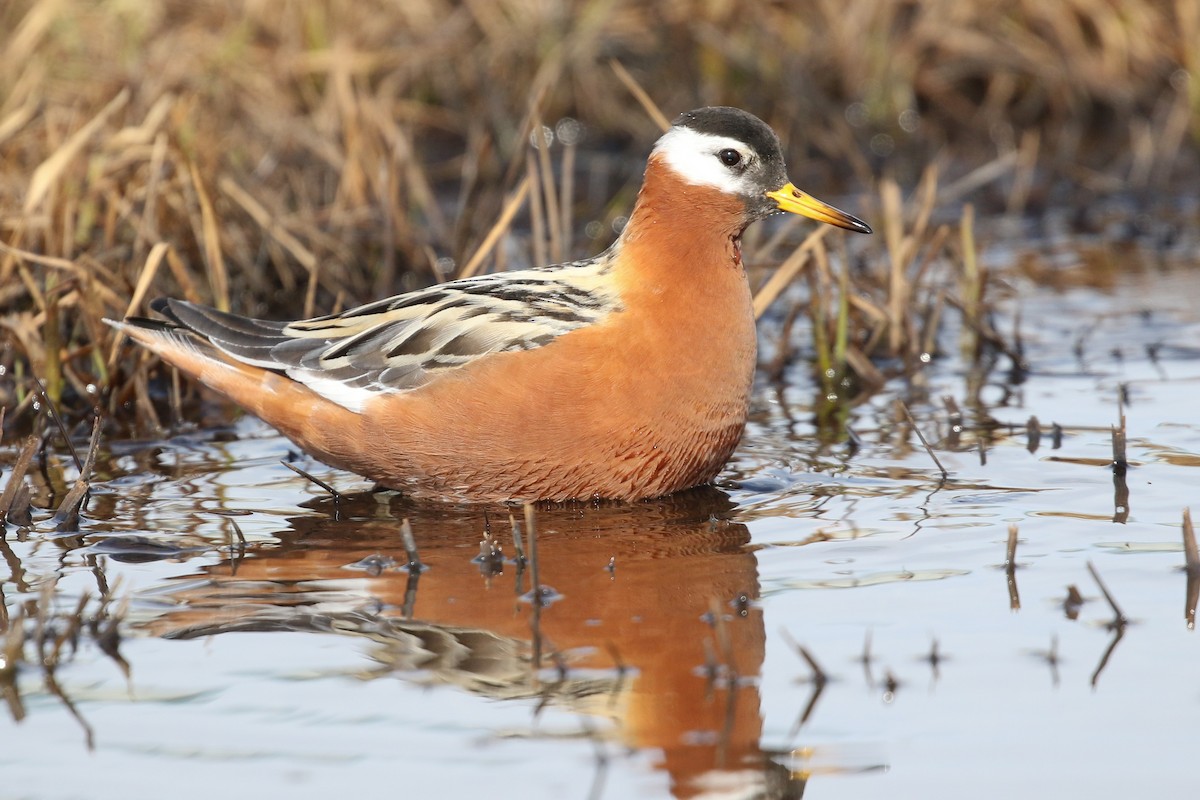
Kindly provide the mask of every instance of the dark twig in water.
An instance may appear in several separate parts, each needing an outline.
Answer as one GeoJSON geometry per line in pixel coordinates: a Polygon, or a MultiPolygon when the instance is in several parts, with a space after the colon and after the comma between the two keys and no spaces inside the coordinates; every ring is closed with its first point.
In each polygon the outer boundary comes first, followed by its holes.
{"type": "Polygon", "coordinates": [[[97,413],[94,421],[88,449],[85,459],[80,468],[80,475],[58,508],[54,516],[56,531],[78,531],[79,514],[90,487],[90,480],[99,444],[101,431],[101,419],[97,413]]]}
{"type": "Polygon", "coordinates": [[[1061,424],[1054,422],[1051,427],[1051,448],[1055,450],[1061,449],[1063,438],[1063,428],[1061,424]]]}
{"type": "Polygon", "coordinates": [[[719,601],[716,597],[709,597],[709,617],[715,630],[718,644],[721,649],[725,664],[725,680],[726,700],[725,715],[716,750],[715,763],[719,768],[724,767],[728,749],[734,726],[740,676],[734,656],[732,638],[719,601]]]}
{"type": "Polygon", "coordinates": [[[58,429],[72,457],[78,471],[83,473],[83,463],[66,429],[65,425],[54,404],[50,399],[39,377],[33,376],[33,382],[48,414],[58,429]]]}
{"type": "Polygon", "coordinates": [[[226,517],[234,534],[237,539],[239,549],[244,552],[247,543],[243,531],[232,517],[226,517]]]}
{"type": "Polygon", "coordinates": [[[554,648],[551,654],[551,658],[555,665],[557,681],[560,686],[567,682],[569,675],[569,668],[566,659],[560,650],[554,648]]]}
{"type": "Polygon", "coordinates": [[[1128,466],[1126,451],[1126,442],[1127,430],[1123,399],[1119,396],[1118,401],[1119,427],[1112,426],[1113,468],[1114,473],[1122,476],[1126,473],[1128,466]]]}
{"type": "Polygon", "coordinates": [[[171,388],[169,394],[169,404],[171,412],[173,425],[176,429],[182,425],[184,418],[182,406],[182,395],[180,374],[178,369],[174,368],[170,369],[171,381],[171,388]]]}
{"type": "Polygon", "coordinates": [[[1009,525],[1006,550],[1005,569],[1010,573],[1014,572],[1017,566],[1015,558],[1018,541],[1018,526],[1014,523],[1009,525]]]}
{"type": "Polygon", "coordinates": [[[1036,416],[1030,416],[1026,423],[1027,447],[1028,451],[1032,454],[1036,452],[1040,444],[1041,433],[1040,424],[1036,416]]]}
{"type": "Polygon", "coordinates": [[[404,584],[404,605],[401,611],[405,619],[413,619],[413,608],[416,604],[416,590],[419,586],[421,579],[421,573],[428,568],[421,561],[421,556],[416,550],[416,540],[413,534],[413,525],[409,523],[407,516],[400,524],[400,538],[404,545],[404,558],[408,558],[408,563],[402,568],[408,572],[408,583],[404,584]]]}
{"type": "Polygon", "coordinates": [[[828,673],[825,672],[810,651],[794,639],[786,629],[781,629],[780,633],[789,646],[806,662],[812,672],[812,681],[820,685],[826,684],[829,679],[828,673]]]}
{"type": "Polygon", "coordinates": [[[491,532],[486,529],[480,542],[480,551],[475,560],[479,565],[480,573],[488,580],[503,573],[505,557],[501,545],[491,532]]]}
{"type": "Polygon", "coordinates": [[[509,518],[514,540],[514,548],[516,555],[515,561],[519,567],[524,567],[527,563],[523,539],[523,535],[521,525],[514,515],[510,513],[509,518]]]}
{"type": "Polygon", "coordinates": [[[1018,528],[1016,524],[1010,524],[1008,531],[1008,537],[1006,551],[1005,567],[1011,610],[1016,611],[1020,609],[1020,601],[1015,572],[1017,567],[1016,552],[1018,541],[1018,528]]]}
{"type": "Polygon", "coordinates": [[[1114,509],[1113,522],[1123,524],[1127,522],[1130,514],[1130,493],[1126,478],[1125,471],[1114,470],[1113,476],[1114,494],[1114,509]]]}
{"type": "Polygon", "coordinates": [[[93,729],[61,687],[57,681],[53,669],[47,668],[43,676],[44,685],[48,692],[57,698],[64,706],[70,714],[79,724],[84,731],[86,748],[89,752],[94,750],[95,745],[93,729]]]}
{"type": "Polygon", "coordinates": [[[524,514],[528,540],[527,550],[531,575],[531,590],[530,594],[532,610],[530,622],[531,626],[533,650],[531,666],[535,683],[538,679],[538,673],[540,669],[543,645],[540,621],[543,602],[541,585],[540,581],[535,509],[533,503],[525,503],[524,514]]]}
{"type": "Polygon", "coordinates": [[[865,677],[869,688],[874,688],[874,677],[872,671],[872,666],[874,662],[874,658],[871,647],[872,645],[872,635],[870,629],[865,633],[862,653],[857,660],[862,664],[865,677]]]}
{"type": "Polygon", "coordinates": [[[1103,595],[1110,606],[1114,614],[1114,618],[1109,627],[1117,629],[1122,629],[1128,624],[1128,620],[1105,585],[1091,561],[1087,561],[1087,568],[1099,587],[1103,595]]]}
{"type": "Polygon", "coordinates": [[[69,639],[72,644],[72,652],[76,649],[78,641],[78,633],[83,625],[83,612],[90,598],[87,592],[82,591],[74,612],[66,617],[66,625],[55,639],[50,655],[44,657],[44,663],[51,667],[56,667],[61,663],[62,651],[64,645],[69,639]]]}
{"type": "Polygon", "coordinates": [[[525,503],[524,508],[525,525],[526,529],[528,558],[531,571],[531,579],[535,605],[540,606],[542,602],[537,540],[536,517],[535,506],[531,503],[525,503]]]}
{"type": "Polygon", "coordinates": [[[603,738],[595,728],[590,718],[584,713],[580,718],[586,734],[593,743],[595,750],[596,769],[588,796],[589,800],[599,800],[603,795],[603,790],[606,783],[609,761],[608,753],[603,738]]]}
{"type": "Polygon", "coordinates": [[[1067,619],[1074,620],[1078,619],[1079,610],[1086,601],[1076,586],[1072,584],[1067,587],[1067,595],[1063,602],[1063,609],[1067,619]]]}
{"type": "Polygon", "coordinates": [[[955,398],[949,395],[944,395],[941,399],[947,413],[949,430],[946,440],[946,446],[952,449],[958,446],[964,427],[964,420],[962,412],[955,398]]]}
{"type": "Polygon", "coordinates": [[[240,527],[232,517],[224,517],[228,522],[233,534],[230,538],[229,550],[230,554],[231,575],[236,575],[238,567],[246,552],[247,543],[243,532],[240,527]],[[236,545],[234,542],[234,536],[236,536],[236,545]]]}
{"type": "Polygon", "coordinates": [[[1182,530],[1186,569],[1190,571],[1200,571],[1200,553],[1198,549],[1196,536],[1189,508],[1185,508],[1182,517],[1182,530]]]}
{"type": "Polygon", "coordinates": [[[1128,464],[1126,453],[1127,434],[1126,421],[1124,410],[1125,403],[1123,397],[1118,395],[1119,428],[1111,427],[1113,456],[1112,467],[1114,487],[1114,512],[1113,521],[1122,524],[1127,522],[1130,514],[1129,499],[1129,491],[1126,479],[1128,464]]]}
{"type": "Polygon", "coordinates": [[[1060,677],[1058,667],[1059,663],[1058,648],[1058,636],[1056,634],[1052,636],[1050,647],[1047,651],[1041,652],[1037,654],[1046,661],[1050,668],[1052,677],[1052,682],[1054,687],[1058,687],[1060,683],[1060,677]]]}
{"type": "Polygon", "coordinates": [[[857,454],[862,447],[862,438],[848,423],[845,427],[846,441],[846,451],[848,457],[852,457],[857,454]]]}
{"type": "Polygon", "coordinates": [[[717,598],[712,597],[709,602],[709,616],[716,635],[717,642],[726,666],[728,681],[731,686],[737,683],[739,673],[736,667],[731,637],[728,628],[720,603],[717,598]]]}
{"type": "Polygon", "coordinates": [[[407,563],[405,568],[411,573],[420,573],[427,569],[427,566],[422,563],[420,559],[412,528],[409,519],[405,518],[402,522],[400,531],[403,545],[406,553],[407,563]]]}
{"type": "Polygon", "coordinates": [[[615,642],[609,640],[604,644],[617,671],[619,679],[623,680],[628,671],[628,667],[624,661],[615,642]]]}
{"type": "Polygon", "coordinates": [[[524,593],[524,582],[527,559],[525,554],[521,524],[510,511],[509,519],[513,537],[515,554],[513,561],[515,565],[514,586],[514,591],[517,598],[521,598],[524,593]]]}
{"type": "Polygon", "coordinates": [[[934,637],[931,642],[930,651],[924,656],[924,660],[929,663],[932,671],[933,679],[936,682],[940,677],[940,664],[947,659],[940,651],[939,641],[934,637]]]}
{"type": "Polygon", "coordinates": [[[1090,679],[1090,684],[1093,688],[1097,685],[1099,677],[1110,659],[1116,647],[1123,637],[1126,629],[1125,625],[1113,625],[1114,635],[1112,640],[1108,645],[1090,679]]]}
{"type": "Polygon", "coordinates": [[[812,673],[811,678],[813,689],[808,701],[794,724],[789,734],[789,738],[794,737],[810,718],[823,691],[829,681],[829,677],[811,653],[794,639],[786,629],[781,629],[781,635],[792,648],[807,664],[812,673]]]}
{"type": "Polygon", "coordinates": [[[713,692],[720,674],[720,664],[717,658],[712,638],[705,637],[702,642],[705,655],[705,660],[703,670],[706,680],[706,700],[711,700],[713,692]]]}
{"type": "Polygon", "coordinates": [[[1112,439],[1113,459],[1112,466],[1114,473],[1121,475],[1125,474],[1128,464],[1126,453],[1126,436],[1123,424],[1121,428],[1112,427],[1112,439]]]}
{"type": "Polygon", "coordinates": [[[15,502],[21,489],[25,488],[23,481],[25,475],[41,441],[41,437],[35,434],[27,437],[9,474],[9,479],[0,497],[0,518],[6,518],[15,502]]]}
{"type": "Polygon", "coordinates": [[[548,658],[554,663],[556,674],[554,681],[545,683],[541,688],[538,701],[533,712],[533,717],[536,719],[544,708],[549,704],[566,683],[569,676],[569,669],[565,658],[559,650],[555,648],[552,642],[545,640],[544,646],[549,650],[548,658]]]}
{"type": "Polygon", "coordinates": [[[942,477],[943,482],[949,477],[948,473],[935,454],[933,450],[911,414],[907,406],[903,401],[897,400],[906,417],[912,426],[915,433],[928,454],[937,467],[942,477]]]}
{"type": "Polygon", "coordinates": [[[340,504],[343,498],[341,494],[329,484],[321,480],[299,467],[285,460],[280,460],[281,464],[328,492],[335,504],[340,504]]]}
{"type": "Polygon", "coordinates": [[[421,569],[409,569],[408,573],[403,604],[401,610],[402,615],[404,619],[409,620],[413,618],[415,603],[418,591],[421,573],[421,569]]]}
{"type": "Polygon", "coordinates": [[[16,681],[19,667],[22,662],[25,642],[24,607],[18,603],[7,622],[7,626],[0,644],[0,655],[3,659],[0,669],[0,691],[8,705],[10,713],[14,721],[19,723],[26,717],[26,711],[16,681]]]}
{"type": "Polygon", "coordinates": [[[1194,629],[1197,605],[1200,604],[1200,552],[1198,552],[1196,536],[1189,508],[1185,508],[1183,512],[1182,532],[1184,547],[1186,579],[1185,617],[1188,629],[1194,629]]]}

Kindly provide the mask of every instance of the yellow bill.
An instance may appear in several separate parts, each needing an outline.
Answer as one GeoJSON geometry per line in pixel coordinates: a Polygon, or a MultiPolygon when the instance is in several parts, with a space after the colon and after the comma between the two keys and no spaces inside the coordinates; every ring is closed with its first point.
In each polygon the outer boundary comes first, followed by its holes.
{"type": "Polygon", "coordinates": [[[827,204],[799,190],[791,182],[777,191],[767,192],[766,196],[776,201],[780,210],[796,214],[856,232],[869,234],[873,231],[866,223],[851,215],[827,204]]]}

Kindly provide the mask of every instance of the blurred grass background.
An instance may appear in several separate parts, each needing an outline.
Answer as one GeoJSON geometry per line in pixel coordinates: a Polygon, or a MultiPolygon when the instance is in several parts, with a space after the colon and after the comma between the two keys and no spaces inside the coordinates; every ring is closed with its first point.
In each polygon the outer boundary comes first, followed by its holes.
{"type": "MultiPolygon", "coordinates": [[[[796,184],[867,217],[880,229],[860,258],[881,265],[879,304],[861,311],[861,327],[844,333],[848,288],[830,275],[824,248],[811,244],[813,290],[831,291],[832,310],[811,307],[816,329],[829,332],[828,350],[863,378],[880,352],[914,365],[942,311],[913,286],[945,254],[964,281],[955,304],[965,312],[983,301],[970,218],[949,228],[929,221],[936,209],[970,200],[982,213],[1035,214],[1124,191],[1143,198],[1196,186],[1200,123],[1200,4],[1192,0],[928,0],[825,0],[745,3],[734,0],[322,0],[6,0],[0,7],[0,402],[7,410],[6,428],[35,405],[31,376],[75,419],[99,405],[156,426],[153,360],[117,345],[100,318],[140,312],[153,295],[178,295],[251,314],[318,314],[472,271],[588,255],[606,246],[633,201],[645,155],[660,129],[636,91],[669,117],[702,104],[739,105],[766,119],[782,136],[796,184]],[[901,322],[907,308],[925,308],[925,319],[901,322]]],[[[774,240],[750,252],[759,263],[786,260],[774,240]]]]}

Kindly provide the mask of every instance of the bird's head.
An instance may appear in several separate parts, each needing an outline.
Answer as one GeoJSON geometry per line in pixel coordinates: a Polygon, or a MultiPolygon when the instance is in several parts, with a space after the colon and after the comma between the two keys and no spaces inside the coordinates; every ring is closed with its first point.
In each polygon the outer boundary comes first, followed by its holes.
{"type": "Polygon", "coordinates": [[[860,233],[872,233],[871,228],[862,221],[799,190],[788,180],[779,139],[768,125],[750,113],[732,107],[707,107],[682,114],[656,144],[652,156],[688,184],[710,188],[741,198],[745,205],[745,225],[781,211],[793,213],[860,233]]]}

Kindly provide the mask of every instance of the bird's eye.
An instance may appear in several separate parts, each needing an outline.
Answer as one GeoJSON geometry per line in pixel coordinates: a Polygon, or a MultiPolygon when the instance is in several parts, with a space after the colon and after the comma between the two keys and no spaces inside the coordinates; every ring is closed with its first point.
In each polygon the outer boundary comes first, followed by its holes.
{"type": "Polygon", "coordinates": [[[721,149],[717,155],[724,165],[728,167],[733,167],[739,164],[742,160],[742,155],[736,150],[731,148],[721,149]]]}

